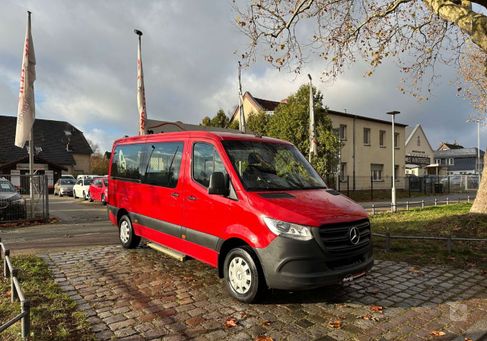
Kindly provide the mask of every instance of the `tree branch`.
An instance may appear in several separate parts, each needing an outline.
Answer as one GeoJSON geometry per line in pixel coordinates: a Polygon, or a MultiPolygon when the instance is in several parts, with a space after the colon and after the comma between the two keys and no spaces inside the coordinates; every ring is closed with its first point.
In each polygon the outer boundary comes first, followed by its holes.
{"type": "Polygon", "coordinates": [[[285,25],[281,27],[278,31],[271,34],[272,38],[276,38],[285,30],[289,30],[290,27],[297,16],[301,13],[309,9],[314,1],[315,0],[303,0],[296,8],[291,17],[285,25]],[[303,8],[303,7],[307,2],[308,4],[307,6],[303,8]]]}

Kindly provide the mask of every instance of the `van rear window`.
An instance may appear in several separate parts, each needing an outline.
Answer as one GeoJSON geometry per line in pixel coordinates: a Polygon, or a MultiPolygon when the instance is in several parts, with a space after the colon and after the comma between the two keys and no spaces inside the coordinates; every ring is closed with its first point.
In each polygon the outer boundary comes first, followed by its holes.
{"type": "Polygon", "coordinates": [[[182,156],[183,142],[163,142],[160,143],[120,145],[116,147],[112,160],[111,174],[112,178],[116,179],[132,181],[153,185],[173,188],[177,186],[182,156]]]}

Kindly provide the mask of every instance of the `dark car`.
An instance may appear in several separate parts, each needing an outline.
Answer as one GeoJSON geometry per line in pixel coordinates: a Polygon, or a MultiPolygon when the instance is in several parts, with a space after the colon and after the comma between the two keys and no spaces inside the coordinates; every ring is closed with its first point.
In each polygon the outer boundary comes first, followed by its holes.
{"type": "Polygon", "coordinates": [[[16,191],[15,187],[11,183],[11,182],[4,178],[0,178],[0,220],[2,221],[24,219],[26,218],[26,206],[25,201],[20,194],[16,191]]]}

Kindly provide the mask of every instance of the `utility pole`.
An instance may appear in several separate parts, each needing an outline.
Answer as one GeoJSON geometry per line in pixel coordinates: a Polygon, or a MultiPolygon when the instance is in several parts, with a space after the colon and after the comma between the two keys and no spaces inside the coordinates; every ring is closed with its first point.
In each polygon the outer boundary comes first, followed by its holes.
{"type": "Polygon", "coordinates": [[[241,64],[239,60],[238,65],[238,73],[239,93],[239,115],[240,113],[239,120],[239,128],[240,132],[244,133],[246,132],[245,115],[244,116],[243,99],[242,89],[241,78],[241,64]]]}
{"type": "Polygon", "coordinates": [[[312,78],[310,74],[308,74],[309,82],[309,113],[310,117],[309,134],[309,141],[310,145],[309,150],[309,162],[311,162],[312,158],[312,156],[316,156],[317,154],[317,146],[315,132],[316,134],[315,127],[315,123],[314,106],[313,95],[312,78]]]}

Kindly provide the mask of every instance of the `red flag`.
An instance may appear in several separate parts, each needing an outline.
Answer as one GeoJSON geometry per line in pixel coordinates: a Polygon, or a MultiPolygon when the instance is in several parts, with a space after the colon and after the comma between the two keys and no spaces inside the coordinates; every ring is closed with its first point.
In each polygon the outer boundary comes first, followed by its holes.
{"type": "Polygon", "coordinates": [[[33,41],[31,31],[31,13],[28,11],[28,19],[24,47],[22,64],[20,81],[19,100],[18,105],[17,122],[15,140],[15,145],[21,148],[25,146],[26,141],[30,140],[30,136],[35,117],[34,82],[36,78],[35,64],[36,64],[33,41]]]}

